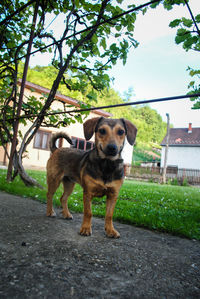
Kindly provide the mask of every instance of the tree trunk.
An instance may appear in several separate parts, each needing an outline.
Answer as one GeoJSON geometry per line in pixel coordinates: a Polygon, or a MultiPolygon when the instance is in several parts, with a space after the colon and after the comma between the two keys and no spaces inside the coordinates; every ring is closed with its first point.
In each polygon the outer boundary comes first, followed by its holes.
{"type": "Polygon", "coordinates": [[[14,156],[16,151],[17,142],[17,138],[19,125],[19,119],[23,102],[23,100],[25,85],[28,69],[30,56],[33,40],[37,17],[39,4],[39,1],[36,1],[33,18],[31,30],[30,37],[28,45],[27,54],[24,67],[20,92],[17,110],[16,116],[17,118],[14,123],[14,129],[12,142],[11,147],[10,155],[7,173],[7,179],[8,183],[10,181],[12,177],[13,161],[14,156]]]}
{"type": "Polygon", "coordinates": [[[43,189],[45,188],[41,185],[34,179],[27,174],[22,164],[20,165],[19,163],[18,168],[18,170],[20,177],[26,186],[35,186],[41,188],[39,189],[43,189]]]}
{"type": "Polygon", "coordinates": [[[22,160],[19,154],[20,153],[15,152],[13,164],[14,164],[14,173],[12,179],[13,180],[19,173],[20,177],[26,186],[35,186],[40,188],[43,189],[43,186],[39,184],[36,180],[29,176],[25,170],[22,164],[22,160]]]}

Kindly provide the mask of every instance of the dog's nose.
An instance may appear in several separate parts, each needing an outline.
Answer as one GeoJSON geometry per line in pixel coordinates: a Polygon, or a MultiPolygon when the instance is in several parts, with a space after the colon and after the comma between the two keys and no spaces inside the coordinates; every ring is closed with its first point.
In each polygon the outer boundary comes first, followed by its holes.
{"type": "Polygon", "coordinates": [[[109,156],[114,156],[118,153],[118,149],[116,145],[114,144],[108,144],[106,148],[106,154],[109,156]]]}

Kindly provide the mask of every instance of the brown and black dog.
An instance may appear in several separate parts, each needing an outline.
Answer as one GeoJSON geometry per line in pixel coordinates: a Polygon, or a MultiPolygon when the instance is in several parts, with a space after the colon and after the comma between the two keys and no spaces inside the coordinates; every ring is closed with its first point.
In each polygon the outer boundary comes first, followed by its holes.
{"type": "Polygon", "coordinates": [[[62,180],[64,188],[64,192],[61,198],[62,210],[63,217],[69,219],[73,219],[68,209],[67,201],[70,194],[72,193],[75,183],[81,184],[83,191],[84,213],[82,225],[80,230],[80,234],[86,236],[91,235],[91,220],[92,216],[91,207],[92,197],[98,197],[107,196],[105,222],[105,230],[108,237],[118,238],[121,235],[115,230],[112,222],[112,218],[119,191],[124,179],[124,172],[123,161],[121,156],[126,136],[129,144],[133,145],[136,137],[137,131],[136,127],[129,121],[124,119],[107,119],[102,117],[98,117],[87,120],[84,124],[84,133],[86,140],[90,140],[95,132],[95,146],[92,150],[88,151],[79,150],[74,148],[57,148],[55,144],[58,138],[64,138],[72,145],[72,141],[66,133],[58,133],[53,136],[50,142],[50,149],[52,154],[47,163],[47,182],[48,186],[47,199],[47,216],[55,216],[52,199],[55,192],[62,180]]]}

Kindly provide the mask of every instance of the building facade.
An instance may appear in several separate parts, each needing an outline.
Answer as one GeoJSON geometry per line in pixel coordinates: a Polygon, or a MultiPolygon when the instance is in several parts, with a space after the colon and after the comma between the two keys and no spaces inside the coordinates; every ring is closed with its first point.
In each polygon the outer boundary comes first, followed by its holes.
{"type": "MultiPolygon", "coordinates": [[[[168,151],[167,164],[168,168],[170,166],[179,168],[184,169],[200,169],[200,128],[192,128],[191,122],[187,128],[171,128],[169,131],[169,138],[168,151]]],[[[166,145],[167,137],[166,139],[166,135],[161,144],[162,148],[161,157],[161,168],[164,164],[166,145]]]]}

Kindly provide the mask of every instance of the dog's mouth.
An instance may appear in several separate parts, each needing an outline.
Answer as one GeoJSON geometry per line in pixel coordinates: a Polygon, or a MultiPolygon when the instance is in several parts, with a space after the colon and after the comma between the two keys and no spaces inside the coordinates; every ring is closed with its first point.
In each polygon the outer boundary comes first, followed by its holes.
{"type": "Polygon", "coordinates": [[[119,151],[118,153],[118,147],[114,144],[108,144],[105,148],[104,150],[101,145],[100,143],[100,147],[99,147],[101,151],[105,156],[105,157],[114,158],[118,155],[119,151]]]}

